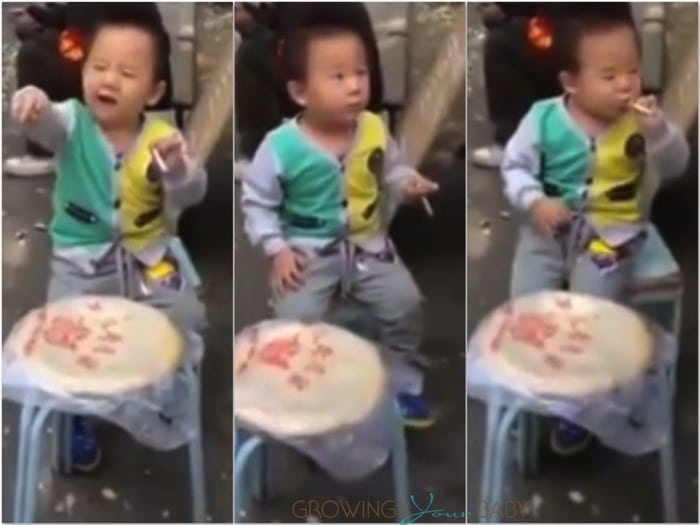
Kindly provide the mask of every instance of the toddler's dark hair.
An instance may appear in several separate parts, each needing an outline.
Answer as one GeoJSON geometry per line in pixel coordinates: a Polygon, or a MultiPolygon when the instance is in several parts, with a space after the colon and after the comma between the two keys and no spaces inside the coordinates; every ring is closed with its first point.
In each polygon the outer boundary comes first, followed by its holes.
{"type": "Polygon", "coordinates": [[[581,42],[585,36],[607,32],[622,27],[628,27],[634,34],[637,46],[641,51],[641,46],[635,24],[628,10],[622,10],[618,12],[610,10],[603,12],[588,12],[563,21],[555,30],[555,44],[557,51],[557,61],[560,70],[576,74],[580,69],[579,50],[581,42]]]}
{"type": "Polygon", "coordinates": [[[286,81],[302,81],[306,78],[308,61],[308,48],[312,41],[344,34],[353,34],[364,44],[362,37],[359,33],[348,21],[344,21],[338,17],[324,13],[323,15],[308,18],[296,28],[282,37],[280,55],[283,72],[286,81]]]}
{"type": "Polygon", "coordinates": [[[105,9],[102,15],[93,27],[89,40],[91,41],[100,30],[106,27],[113,27],[118,26],[135,28],[141,30],[150,35],[153,42],[155,63],[154,80],[169,82],[170,68],[169,62],[171,49],[169,36],[165,29],[156,3],[143,2],[123,3],[104,3],[105,9]]]}

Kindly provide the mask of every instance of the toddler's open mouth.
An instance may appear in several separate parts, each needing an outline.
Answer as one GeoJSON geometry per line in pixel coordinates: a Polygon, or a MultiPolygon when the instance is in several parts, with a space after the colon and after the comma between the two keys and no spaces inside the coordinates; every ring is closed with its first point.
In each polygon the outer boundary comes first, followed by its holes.
{"type": "Polygon", "coordinates": [[[106,94],[98,94],[96,98],[99,103],[107,105],[115,105],[117,104],[117,100],[114,96],[106,94]]]}

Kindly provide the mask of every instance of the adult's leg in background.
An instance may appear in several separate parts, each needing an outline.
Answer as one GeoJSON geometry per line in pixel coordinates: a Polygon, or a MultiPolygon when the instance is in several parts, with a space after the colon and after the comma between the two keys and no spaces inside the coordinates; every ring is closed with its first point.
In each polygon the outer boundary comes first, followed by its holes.
{"type": "Polygon", "coordinates": [[[526,35],[527,19],[519,17],[507,18],[487,31],[484,52],[484,72],[487,106],[489,118],[494,127],[494,141],[501,146],[505,145],[532,104],[537,98],[533,77],[531,58],[528,52],[526,35]]]}
{"type": "Polygon", "coordinates": [[[554,65],[554,53],[550,50],[537,49],[529,43],[527,36],[529,18],[521,16],[511,16],[488,28],[484,50],[484,73],[486,88],[486,98],[489,117],[494,133],[492,143],[473,152],[472,159],[476,164],[486,167],[494,168],[499,166],[503,155],[503,149],[524,116],[535,101],[555,95],[560,92],[557,71],[554,65]]]}
{"type": "Polygon", "coordinates": [[[265,27],[258,26],[242,40],[236,53],[235,68],[236,85],[235,90],[236,129],[243,157],[251,159],[267,133],[281,123],[284,115],[280,103],[280,89],[287,89],[280,82],[277,59],[277,37],[265,27]]]}
{"type": "MultiPolygon", "coordinates": [[[[18,89],[30,85],[34,85],[45,91],[52,101],[61,101],[71,98],[79,98],[82,93],[80,70],[79,65],[66,62],[61,56],[58,50],[59,29],[45,28],[36,32],[21,42],[17,53],[16,62],[17,85],[18,89]]],[[[52,157],[51,153],[42,148],[37,144],[27,141],[27,152],[38,157],[52,157]]]]}

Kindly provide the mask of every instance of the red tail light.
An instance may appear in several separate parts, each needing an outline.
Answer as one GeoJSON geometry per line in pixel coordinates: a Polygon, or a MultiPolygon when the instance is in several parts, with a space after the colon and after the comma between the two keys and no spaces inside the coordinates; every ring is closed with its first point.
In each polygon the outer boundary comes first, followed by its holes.
{"type": "Polygon", "coordinates": [[[77,62],[82,61],[85,55],[83,44],[83,36],[77,31],[72,29],[68,29],[61,32],[59,36],[58,45],[59,52],[61,56],[70,61],[77,62]]]}
{"type": "Polygon", "coordinates": [[[528,23],[528,32],[527,37],[531,45],[537,49],[543,50],[547,50],[551,48],[553,44],[553,30],[551,22],[547,18],[541,17],[532,17],[528,23]]]}

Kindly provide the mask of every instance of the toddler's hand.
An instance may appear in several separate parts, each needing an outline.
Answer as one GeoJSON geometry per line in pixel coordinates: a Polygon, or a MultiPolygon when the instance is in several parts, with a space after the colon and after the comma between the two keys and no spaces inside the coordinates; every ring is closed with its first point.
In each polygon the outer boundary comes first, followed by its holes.
{"type": "Polygon", "coordinates": [[[544,197],[537,200],[531,208],[532,217],[535,223],[547,234],[551,236],[555,236],[559,228],[569,223],[570,219],[570,212],[560,200],[552,198],[544,197]]]}
{"type": "Polygon", "coordinates": [[[19,124],[23,125],[35,123],[50,106],[51,102],[45,92],[38,88],[33,86],[28,86],[14,99],[11,110],[12,116],[19,124]]]}
{"type": "Polygon", "coordinates": [[[409,201],[425,197],[433,193],[439,189],[439,185],[417,173],[411,175],[403,182],[402,186],[403,196],[405,200],[409,201]]]}
{"type": "Polygon", "coordinates": [[[273,293],[277,297],[281,297],[285,292],[295,290],[304,284],[303,273],[307,264],[307,257],[291,248],[286,248],[272,257],[272,267],[270,281],[273,293]]]}
{"type": "Polygon", "coordinates": [[[162,176],[167,177],[174,173],[182,174],[188,170],[193,163],[193,160],[190,154],[185,140],[181,133],[177,132],[169,137],[156,141],[151,147],[154,161],[160,170],[162,176]]]}
{"type": "Polygon", "coordinates": [[[663,114],[659,107],[658,102],[655,96],[652,95],[639,98],[631,104],[631,107],[643,132],[649,132],[657,129],[662,124],[663,118],[663,114]]]}

